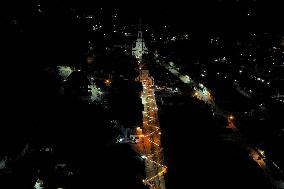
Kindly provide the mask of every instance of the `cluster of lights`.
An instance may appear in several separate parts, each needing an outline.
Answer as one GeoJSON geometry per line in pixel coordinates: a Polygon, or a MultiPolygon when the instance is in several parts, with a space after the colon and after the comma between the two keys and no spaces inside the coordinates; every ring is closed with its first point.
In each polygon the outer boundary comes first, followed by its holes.
{"type": "Polygon", "coordinates": [[[156,108],[150,107],[152,106],[147,106],[147,108],[154,110],[158,110],[158,108],[154,107],[156,108]]]}
{"type": "MultiPolygon", "coordinates": [[[[157,129],[156,130],[146,135],[143,136],[147,137],[154,134],[155,132],[159,131],[159,127],[155,126],[151,126],[157,129]]],[[[147,123],[146,125],[148,125],[147,123]]]]}
{"type": "Polygon", "coordinates": [[[213,103],[211,95],[209,91],[204,88],[202,91],[196,90],[195,91],[192,96],[198,98],[200,100],[208,102],[210,101],[210,103],[213,103]]]}
{"type": "Polygon", "coordinates": [[[149,139],[147,139],[149,142],[159,147],[160,145],[149,139]]]}
{"type": "Polygon", "coordinates": [[[167,166],[161,164],[148,158],[148,157],[144,155],[140,157],[144,159],[145,159],[150,162],[162,167],[167,168],[167,166]]]}
{"type": "MultiPolygon", "coordinates": [[[[155,118],[148,115],[144,115],[147,117],[151,119],[153,119],[155,118]]],[[[146,112],[142,112],[145,114],[146,114],[146,112]]]]}
{"type": "Polygon", "coordinates": [[[98,30],[102,28],[102,25],[97,25],[97,24],[93,26],[92,27],[93,32],[94,31],[98,30]]]}
{"type": "MultiPolygon", "coordinates": [[[[158,131],[159,131],[159,127],[155,126],[150,126],[148,127],[152,127],[156,128],[156,130],[146,135],[141,134],[143,135],[138,135],[141,137],[148,137],[154,134],[158,131]]],[[[139,127],[136,129],[138,130],[141,128],[139,127]]],[[[148,125],[148,123],[145,124],[148,125]]],[[[161,134],[161,132],[158,133],[161,134]]]]}
{"type": "Polygon", "coordinates": [[[166,173],[167,168],[163,167],[163,169],[156,175],[147,179],[142,180],[144,184],[149,184],[147,185],[153,186],[153,184],[149,183],[151,181],[160,176],[161,176],[165,173],[166,173]]]}
{"type": "Polygon", "coordinates": [[[259,148],[258,152],[263,156],[265,156],[264,151],[265,150],[260,150],[259,148]]]}

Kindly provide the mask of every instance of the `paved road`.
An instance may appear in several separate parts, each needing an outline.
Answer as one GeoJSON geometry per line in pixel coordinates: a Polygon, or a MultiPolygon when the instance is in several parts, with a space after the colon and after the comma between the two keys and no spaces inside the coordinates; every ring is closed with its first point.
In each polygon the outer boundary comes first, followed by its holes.
{"type": "Polygon", "coordinates": [[[167,167],[163,163],[163,153],[160,140],[161,133],[158,120],[158,110],[155,97],[153,82],[153,78],[149,74],[148,70],[141,69],[139,79],[143,85],[143,91],[141,95],[143,106],[144,104],[143,119],[143,126],[141,132],[139,127],[137,130],[137,134],[141,137],[140,143],[132,145],[135,151],[137,151],[145,161],[146,178],[143,180],[144,184],[148,185],[150,189],[165,189],[164,173],[166,173],[167,167]]]}

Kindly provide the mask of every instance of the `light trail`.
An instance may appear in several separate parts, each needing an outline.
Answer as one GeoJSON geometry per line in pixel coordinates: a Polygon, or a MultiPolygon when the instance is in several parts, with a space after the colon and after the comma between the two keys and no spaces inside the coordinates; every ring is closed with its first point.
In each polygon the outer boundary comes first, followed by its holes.
{"type": "Polygon", "coordinates": [[[139,136],[145,141],[143,142],[144,148],[148,148],[150,153],[152,148],[155,152],[140,156],[145,160],[153,165],[146,164],[146,167],[150,168],[151,172],[146,173],[146,178],[142,182],[147,185],[152,189],[160,188],[163,189],[166,187],[157,183],[163,183],[164,181],[162,176],[167,171],[167,166],[161,163],[159,156],[161,155],[160,140],[161,131],[157,121],[157,114],[158,108],[155,99],[154,88],[153,90],[154,85],[148,84],[150,83],[150,79],[148,76],[147,79],[143,79],[142,82],[148,82],[143,85],[143,91],[140,98],[144,99],[143,101],[144,106],[143,117],[143,124],[142,133],[144,134],[139,136]],[[151,145],[147,145],[146,141],[148,141],[151,145]],[[156,169],[155,166],[159,166],[156,169]]]}
{"type": "Polygon", "coordinates": [[[149,142],[159,147],[160,145],[149,139],[147,139],[149,142]]]}
{"type": "Polygon", "coordinates": [[[163,168],[159,173],[158,171],[158,174],[154,176],[147,179],[145,179],[142,181],[146,184],[150,185],[151,187],[151,183],[148,183],[158,177],[163,175],[165,172],[166,174],[167,168],[163,168]]]}
{"type": "Polygon", "coordinates": [[[138,79],[142,83],[143,89],[141,96],[142,102],[144,106],[143,116],[143,120],[142,135],[138,135],[143,139],[136,144],[132,147],[136,148],[138,153],[143,154],[141,157],[145,159],[145,163],[146,177],[143,181],[144,184],[148,185],[150,189],[166,189],[163,175],[167,171],[167,167],[161,163],[163,160],[163,153],[160,142],[160,137],[161,133],[158,122],[158,110],[155,98],[153,79],[150,75],[148,70],[145,69],[142,63],[143,61],[142,55],[147,51],[149,51],[145,47],[144,41],[142,37],[142,31],[138,31],[138,37],[136,41],[136,46],[132,49],[133,53],[138,61],[138,64],[140,72],[138,79]]]}

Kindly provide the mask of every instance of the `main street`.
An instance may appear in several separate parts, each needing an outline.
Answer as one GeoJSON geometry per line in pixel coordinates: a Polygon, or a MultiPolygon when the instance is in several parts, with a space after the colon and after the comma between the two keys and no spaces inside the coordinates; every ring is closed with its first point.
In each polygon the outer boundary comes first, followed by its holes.
{"type": "Polygon", "coordinates": [[[167,167],[163,163],[163,151],[161,145],[161,141],[160,139],[161,133],[158,120],[158,110],[156,102],[154,90],[153,79],[149,74],[149,71],[141,68],[139,79],[143,86],[143,91],[141,95],[142,102],[144,106],[143,117],[143,128],[137,127],[137,136],[139,136],[139,141],[135,144],[132,145],[133,149],[140,154],[142,159],[145,160],[145,167],[146,177],[142,182],[147,185],[152,189],[165,189],[164,173],[167,171],[167,167]]]}
{"type": "Polygon", "coordinates": [[[163,174],[166,172],[167,168],[163,163],[163,154],[161,146],[160,138],[161,132],[159,127],[158,116],[158,109],[156,103],[155,95],[154,91],[153,80],[149,74],[148,70],[142,70],[140,74],[140,80],[143,85],[143,92],[141,96],[144,105],[143,118],[143,133],[144,133],[142,142],[143,144],[143,150],[145,155],[142,157],[145,159],[146,169],[146,179],[143,180],[144,183],[149,185],[151,189],[152,188],[158,188],[165,189],[165,184],[163,174]]]}
{"type": "Polygon", "coordinates": [[[142,83],[143,89],[141,96],[142,102],[144,107],[143,114],[143,128],[137,127],[136,135],[139,139],[137,143],[132,145],[133,149],[141,155],[141,157],[145,162],[145,166],[146,178],[141,181],[151,189],[166,189],[165,185],[164,174],[166,173],[167,169],[166,165],[163,164],[164,160],[163,154],[163,150],[161,146],[161,133],[159,125],[158,116],[158,110],[155,97],[154,84],[153,86],[154,81],[149,72],[143,65],[143,60],[142,55],[147,53],[148,50],[145,46],[142,35],[142,31],[138,31],[138,37],[136,42],[136,46],[133,50],[133,55],[137,58],[140,72],[139,76],[137,79],[142,83]]]}

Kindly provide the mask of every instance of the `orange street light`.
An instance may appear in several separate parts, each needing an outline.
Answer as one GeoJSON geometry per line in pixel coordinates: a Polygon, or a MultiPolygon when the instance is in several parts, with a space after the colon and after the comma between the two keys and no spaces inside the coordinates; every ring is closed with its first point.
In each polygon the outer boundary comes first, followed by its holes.
{"type": "Polygon", "coordinates": [[[111,80],[107,79],[103,82],[107,85],[109,85],[111,82],[111,80]]]}
{"type": "Polygon", "coordinates": [[[230,120],[233,120],[234,118],[233,114],[232,116],[231,114],[229,117],[230,120]]]}

